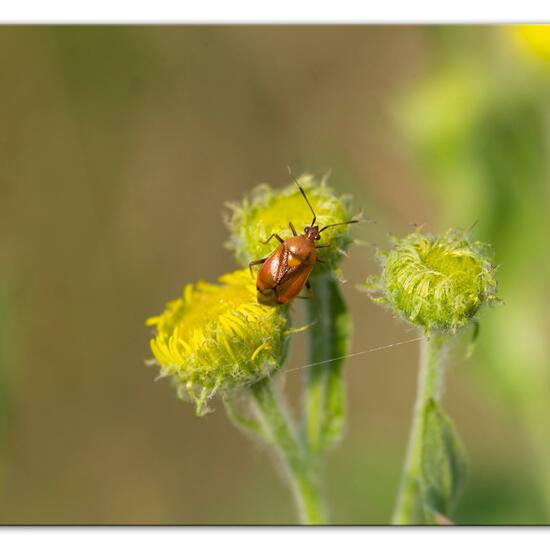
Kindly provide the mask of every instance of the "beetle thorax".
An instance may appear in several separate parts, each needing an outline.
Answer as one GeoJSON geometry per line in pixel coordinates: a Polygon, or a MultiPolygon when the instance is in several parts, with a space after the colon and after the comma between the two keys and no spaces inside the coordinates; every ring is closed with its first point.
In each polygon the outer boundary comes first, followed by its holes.
{"type": "Polygon", "coordinates": [[[312,241],[308,239],[306,235],[301,235],[292,237],[285,242],[286,246],[290,255],[296,259],[305,260],[310,256],[312,250],[316,249],[315,248],[312,241]]]}

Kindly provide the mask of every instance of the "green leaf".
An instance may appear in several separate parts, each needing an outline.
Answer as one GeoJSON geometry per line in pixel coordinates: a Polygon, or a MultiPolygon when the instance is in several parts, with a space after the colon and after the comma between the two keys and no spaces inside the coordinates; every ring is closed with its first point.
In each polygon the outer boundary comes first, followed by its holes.
{"type": "Polygon", "coordinates": [[[346,399],[342,368],[345,356],[349,350],[352,327],[351,319],[337,282],[332,274],[323,274],[314,278],[312,282],[315,296],[308,304],[308,320],[312,325],[309,332],[310,342],[310,362],[314,364],[307,372],[306,427],[307,440],[310,451],[316,454],[333,445],[340,439],[345,421],[346,399]]]}
{"type": "Polygon", "coordinates": [[[424,415],[423,432],[423,441],[421,457],[421,475],[420,482],[422,503],[427,518],[434,523],[439,516],[449,517],[458,496],[465,477],[465,459],[462,446],[457,436],[452,422],[435,401],[432,399],[427,402],[424,415]]]}
{"type": "MultiPolygon", "coordinates": [[[[334,362],[329,369],[327,384],[325,420],[322,429],[322,439],[324,447],[328,447],[336,443],[341,437],[345,423],[346,401],[345,384],[342,369],[344,360],[340,359],[334,362]]],[[[338,288],[331,296],[334,319],[333,331],[331,336],[333,357],[341,357],[348,354],[351,336],[351,318],[338,288]]]]}

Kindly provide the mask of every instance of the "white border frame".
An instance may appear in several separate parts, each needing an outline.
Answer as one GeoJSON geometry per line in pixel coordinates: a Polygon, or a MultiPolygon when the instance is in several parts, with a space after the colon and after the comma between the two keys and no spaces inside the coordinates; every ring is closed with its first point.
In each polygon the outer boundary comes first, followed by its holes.
{"type": "Polygon", "coordinates": [[[201,24],[244,23],[296,24],[301,23],[325,24],[398,23],[402,24],[421,23],[470,23],[550,22],[550,3],[543,0],[524,0],[520,2],[507,0],[462,0],[458,2],[444,2],[433,0],[385,0],[381,2],[365,0],[279,0],[275,2],[262,2],[258,0],[202,0],[198,1],[174,0],[158,0],[145,2],[141,0],[98,0],[85,2],[72,0],[21,0],[10,2],[6,0],[0,8],[0,22],[7,23],[181,23],[201,24]]]}

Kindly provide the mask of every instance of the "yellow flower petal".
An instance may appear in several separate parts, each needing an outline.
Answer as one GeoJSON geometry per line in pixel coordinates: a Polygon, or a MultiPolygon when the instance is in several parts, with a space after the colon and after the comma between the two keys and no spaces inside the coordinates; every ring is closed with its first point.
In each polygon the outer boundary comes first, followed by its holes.
{"type": "Polygon", "coordinates": [[[203,282],[185,286],[181,297],[168,303],[163,314],[148,319],[147,324],[156,328],[157,335],[151,342],[151,350],[162,371],[166,371],[174,376],[178,385],[178,395],[183,395],[195,401],[198,415],[206,411],[206,402],[218,391],[229,391],[243,385],[252,383],[268,375],[282,364],[285,348],[285,341],[288,336],[286,309],[262,305],[257,302],[255,282],[250,276],[249,269],[222,275],[219,286],[203,282]]]}

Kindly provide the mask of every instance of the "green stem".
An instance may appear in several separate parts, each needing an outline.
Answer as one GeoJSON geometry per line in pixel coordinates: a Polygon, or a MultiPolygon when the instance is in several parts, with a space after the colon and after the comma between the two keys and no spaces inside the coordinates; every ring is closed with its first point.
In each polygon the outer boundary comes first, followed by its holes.
{"type": "Polygon", "coordinates": [[[10,385],[10,374],[16,363],[18,344],[18,319],[15,308],[16,288],[10,277],[0,281],[0,488],[3,488],[6,463],[6,454],[7,448],[6,443],[8,428],[8,414],[11,402],[10,385]]]}
{"type": "Polygon", "coordinates": [[[305,437],[309,451],[314,456],[318,456],[341,436],[345,415],[345,395],[342,372],[343,358],[338,360],[348,352],[351,332],[351,322],[337,282],[331,272],[315,277],[313,284],[315,297],[307,303],[308,322],[313,324],[309,330],[309,362],[312,366],[306,370],[305,409],[305,437]]]}
{"type": "Polygon", "coordinates": [[[546,521],[550,521],[550,469],[548,465],[550,454],[550,439],[547,426],[541,419],[547,415],[548,407],[547,397],[548,391],[548,386],[540,382],[541,377],[536,377],[529,391],[526,392],[527,400],[523,402],[519,411],[533,452],[533,460],[535,475],[538,479],[539,490],[543,504],[546,521]]]}
{"type": "Polygon", "coordinates": [[[424,416],[427,410],[427,405],[430,400],[437,402],[439,398],[444,370],[446,341],[446,336],[436,333],[432,333],[421,340],[420,364],[417,393],[412,426],[409,438],[407,454],[393,519],[393,524],[413,524],[418,522],[418,513],[417,506],[419,495],[419,481],[421,474],[421,458],[423,443],[423,434],[424,416]]]}
{"type": "Polygon", "coordinates": [[[280,400],[273,388],[273,382],[269,379],[265,379],[250,387],[255,402],[258,416],[265,432],[280,456],[287,471],[288,476],[296,501],[302,523],[309,524],[321,524],[326,523],[326,518],[319,481],[309,456],[296,434],[284,404],[280,400]]]}

